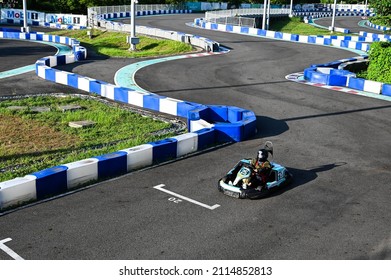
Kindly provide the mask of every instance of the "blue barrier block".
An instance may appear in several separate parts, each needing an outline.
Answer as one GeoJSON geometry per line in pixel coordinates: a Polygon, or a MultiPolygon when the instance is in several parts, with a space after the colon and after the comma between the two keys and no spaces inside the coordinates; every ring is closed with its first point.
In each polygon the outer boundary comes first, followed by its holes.
{"type": "Polygon", "coordinates": [[[331,39],[327,38],[325,38],[323,44],[324,45],[331,45],[332,43],[331,39]]]}
{"type": "Polygon", "coordinates": [[[188,118],[189,116],[189,112],[202,105],[200,105],[200,104],[188,102],[181,102],[177,104],[177,115],[180,117],[188,118]]]}
{"type": "Polygon", "coordinates": [[[119,151],[111,153],[94,157],[98,159],[98,178],[101,179],[113,177],[123,174],[127,172],[127,153],[123,151],[119,151]]]}
{"type": "Polygon", "coordinates": [[[177,157],[177,140],[173,138],[169,138],[158,141],[147,143],[152,145],[154,147],[152,148],[153,154],[153,163],[159,163],[164,162],[168,160],[173,159],[177,157]]]}
{"type": "Polygon", "coordinates": [[[208,116],[209,107],[208,109],[208,107],[204,105],[200,105],[200,106],[193,109],[189,111],[188,116],[188,120],[199,120],[203,117],[200,116],[208,116]]]}
{"type": "Polygon", "coordinates": [[[316,42],[316,37],[314,36],[308,36],[308,41],[306,42],[311,43],[315,44],[316,42]]]}
{"type": "Polygon", "coordinates": [[[198,145],[197,149],[198,151],[213,146],[216,142],[216,132],[214,128],[205,128],[193,132],[197,134],[198,134],[198,145]]]}
{"type": "Polygon", "coordinates": [[[330,75],[314,71],[311,76],[310,82],[315,83],[327,84],[329,76],[330,75]]]}
{"type": "Polygon", "coordinates": [[[308,81],[310,81],[312,79],[312,75],[316,70],[316,68],[310,67],[311,68],[306,68],[304,71],[304,79],[308,81]]]}
{"type": "Polygon", "coordinates": [[[260,29],[257,31],[257,35],[262,36],[266,36],[267,31],[262,29],[260,29]]]}
{"type": "Polygon", "coordinates": [[[30,174],[36,176],[36,191],[38,200],[59,194],[63,193],[67,191],[67,166],[57,166],[40,171],[30,174]]]}
{"type": "Polygon", "coordinates": [[[114,90],[114,100],[121,102],[128,103],[129,103],[128,96],[128,92],[130,89],[122,87],[116,87],[114,90]]]}
{"type": "Polygon", "coordinates": [[[298,41],[299,39],[299,35],[295,34],[291,34],[291,36],[290,40],[293,41],[298,41]]]}
{"type": "Polygon", "coordinates": [[[107,84],[106,82],[95,80],[89,82],[90,86],[89,89],[90,87],[90,93],[94,93],[100,95],[102,94],[102,84],[107,84]]]}
{"type": "Polygon", "coordinates": [[[232,106],[228,106],[227,108],[228,110],[228,114],[227,118],[228,122],[233,123],[240,121],[242,121],[242,114],[244,110],[244,109],[232,106]]]}
{"type": "Polygon", "coordinates": [[[249,138],[254,136],[257,132],[257,120],[255,115],[251,112],[253,116],[247,118],[242,121],[242,139],[245,140],[249,138]]]}
{"type": "Polygon", "coordinates": [[[69,74],[68,77],[68,86],[70,86],[74,88],[78,88],[78,77],[80,77],[76,74],[69,74]]]}
{"type": "Polygon", "coordinates": [[[228,110],[227,106],[221,105],[208,105],[208,107],[210,110],[208,111],[208,115],[204,118],[201,113],[201,118],[206,120],[209,122],[224,122],[228,121],[228,110]]]}
{"type": "Polygon", "coordinates": [[[231,32],[233,32],[233,26],[231,25],[226,25],[226,31],[231,32]]]}
{"type": "Polygon", "coordinates": [[[211,24],[211,29],[213,30],[217,30],[218,28],[218,24],[214,23],[211,24]]]}
{"type": "Polygon", "coordinates": [[[241,27],[240,29],[240,33],[247,34],[249,33],[249,27],[241,27]]]}
{"type": "Polygon", "coordinates": [[[6,32],[3,34],[4,38],[13,39],[20,39],[20,33],[16,32],[6,32]]]}
{"type": "Polygon", "coordinates": [[[391,96],[391,84],[383,84],[382,89],[382,95],[389,96],[391,96]]]}
{"type": "Polygon", "coordinates": [[[283,37],[283,33],[281,32],[275,32],[274,38],[277,39],[282,39],[283,37]]]}
{"type": "Polygon", "coordinates": [[[359,78],[355,78],[351,77],[349,80],[348,85],[349,88],[351,88],[359,90],[363,90],[364,88],[365,79],[359,78]]]}
{"type": "Polygon", "coordinates": [[[45,79],[50,81],[55,82],[55,74],[56,70],[52,68],[48,68],[50,69],[45,69],[45,79]]]}
{"type": "Polygon", "coordinates": [[[238,123],[231,124],[233,123],[216,123],[214,126],[215,131],[216,129],[217,135],[217,142],[229,142],[233,141],[238,142],[245,140],[244,139],[242,131],[242,125],[239,121],[238,123]]]}
{"type": "Polygon", "coordinates": [[[151,95],[144,95],[143,98],[143,107],[147,109],[156,110],[154,111],[159,111],[160,107],[160,96],[149,94],[151,95]]]}
{"type": "Polygon", "coordinates": [[[344,86],[345,88],[347,81],[347,76],[337,75],[332,75],[330,74],[328,78],[328,79],[327,85],[334,86],[344,86]]]}

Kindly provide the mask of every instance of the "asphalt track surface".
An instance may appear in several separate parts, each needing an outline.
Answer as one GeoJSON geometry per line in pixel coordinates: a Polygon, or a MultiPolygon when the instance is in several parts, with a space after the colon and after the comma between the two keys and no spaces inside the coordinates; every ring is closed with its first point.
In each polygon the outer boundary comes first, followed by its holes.
{"type": "MultiPolygon", "coordinates": [[[[356,56],[353,52],[335,48],[293,43],[191,28],[185,25],[198,15],[171,16],[140,18],[137,24],[181,31],[214,39],[231,50],[228,54],[160,63],[141,69],[136,75],[136,82],[145,89],[163,95],[199,103],[232,105],[253,110],[257,117],[258,134],[251,139],[222,147],[159,166],[128,174],[66,196],[37,204],[0,217],[0,240],[12,238],[5,244],[24,259],[298,259],[391,259],[391,207],[390,203],[391,153],[391,106],[390,102],[289,82],[284,77],[289,74],[302,71],[311,64],[356,56]],[[288,167],[294,176],[294,181],[290,186],[269,198],[258,200],[240,200],[225,196],[217,191],[217,181],[241,158],[254,157],[259,147],[267,140],[273,141],[275,149],[274,160],[288,167]],[[154,188],[161,184],[174,195],[154,188]],[[218,205],[215,209],[204,207],[218,205]]],[[[71,66],[74,72],[111,82],[115,68],[126,62],[118,59],[95,59],[90,62],[71,66]]],[[[0,259],[11,259],[9,255],[0,251],[0,259]]],[[[30,81],[26,82],[24,87],[29,87],[30,81]]],[[[349,18],[357,23],[358,18],[349,18]]],[[[43,87],[48,83],[41,80],[43,87]]]]}

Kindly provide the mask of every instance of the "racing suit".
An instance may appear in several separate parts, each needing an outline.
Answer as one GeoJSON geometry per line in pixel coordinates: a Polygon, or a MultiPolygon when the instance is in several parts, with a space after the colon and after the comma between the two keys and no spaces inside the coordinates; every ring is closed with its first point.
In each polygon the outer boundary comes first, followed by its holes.
{"type": "Polygon", "coordinates": [[[254,167],[255,176],[254,176],[261,184],[261,186],[265,186],[267,181],[270,174],[271,169],[271,165],[269,161],[267,160],[266,160],[262,162],[257,159],[253,159],[252,162],[252,164],[254,167]]]}

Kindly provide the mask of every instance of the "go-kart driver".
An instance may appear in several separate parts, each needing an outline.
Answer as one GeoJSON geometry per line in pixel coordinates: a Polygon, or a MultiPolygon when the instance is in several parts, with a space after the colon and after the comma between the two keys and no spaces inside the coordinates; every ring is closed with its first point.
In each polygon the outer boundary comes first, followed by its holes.
{"type": "Polygon", "coordinates": [[[251,161],[252,164],[254,168],[254,179],[258,180],[263,188],[264,185],[265,186],[271,171],[271,165],[269,161],[268,160],[268,151],[265,149],[260,149],[258,152],[257,157],[251,161]]]}

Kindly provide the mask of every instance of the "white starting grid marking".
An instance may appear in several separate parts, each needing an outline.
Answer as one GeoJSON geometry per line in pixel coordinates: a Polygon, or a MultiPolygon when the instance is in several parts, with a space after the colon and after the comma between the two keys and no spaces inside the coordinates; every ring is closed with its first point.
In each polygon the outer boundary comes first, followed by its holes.
{"type": "Polygon", "coordinates": [[[163,184],[161,184],[154,187],[154,188],[172,195],[184,200],[185,200],[192,203],[208,209],[211,210],[213,210],[219,207],[221,206],[218,204],[214,204],[216,205],[210,206],[205,204],[189,198],[178,194],[171,191],[167,190],[162,187],[166,186],[163,184]]]}
{"type": "Polygon", "coordinates": [[[11,238],[7,238],[7,239],[0,240],[0,249],[2,250],[14,259],[17,260],[25,260],[21,257],[11,249],[7,246],[3,243],[5,243],[12,240],[11,238]]]}

